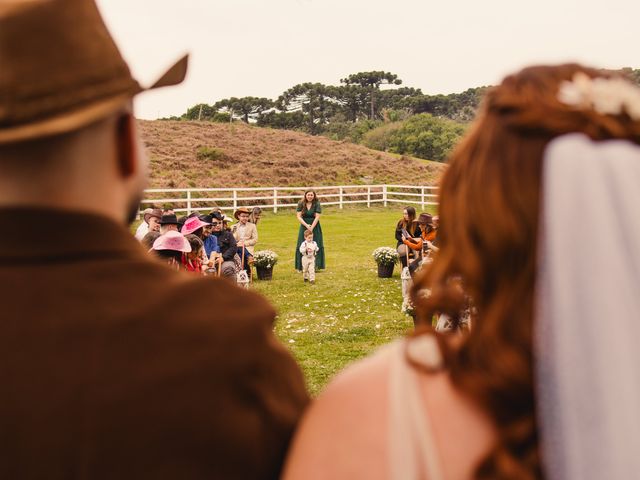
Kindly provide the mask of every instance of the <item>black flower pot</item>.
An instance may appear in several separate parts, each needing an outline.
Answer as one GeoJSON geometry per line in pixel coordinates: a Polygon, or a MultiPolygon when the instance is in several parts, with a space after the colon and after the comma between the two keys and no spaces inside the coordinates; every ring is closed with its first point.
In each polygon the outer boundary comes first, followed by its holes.
{"type": "Polygon", "coordinates": [[[394,268],[394,264],[392,263],[390,264],[379,264],[378,267],[378,277],[383,278],[388,278],[392,277],[394,268]]]}
{"type": "Polygon", "coordinates": [[[273,267],[268,268],[266,267],[262,267],[256,266],[256,270],[257,276],[259,280],[271,280],[273,275],[273,267]]]}

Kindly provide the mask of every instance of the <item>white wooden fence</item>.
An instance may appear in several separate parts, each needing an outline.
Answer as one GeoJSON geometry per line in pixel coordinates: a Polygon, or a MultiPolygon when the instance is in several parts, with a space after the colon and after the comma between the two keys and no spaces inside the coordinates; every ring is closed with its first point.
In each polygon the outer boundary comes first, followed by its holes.
{"type": "Polygon", "coordinates": [[[141,204],[141,209],[154,205],[166,208],[172,207],[177,213],[199,210],[207,211],[216,206],[222,209],[235,209],[241,206],[251,208],[256,206],[266,209],[272,209],[274,213],[280,208],[296,207],[306,190],[314,190],[323,205],[337,205],[341,209],[348,204],[361,204],[370,207],[374,204],[381,204],[387,206],[392,203],[397,204],[418,205],[423,209],[429,205],[437,205],[437,186],[387,185],[342,185],[340,186],[294,187],[190,188],[186,189],[145,189],[145,197],[141,204]]]}

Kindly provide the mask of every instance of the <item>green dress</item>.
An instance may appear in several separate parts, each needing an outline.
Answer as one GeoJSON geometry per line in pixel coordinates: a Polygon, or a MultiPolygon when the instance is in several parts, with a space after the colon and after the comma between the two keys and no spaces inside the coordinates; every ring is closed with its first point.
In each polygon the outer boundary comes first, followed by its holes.
{"type": "MultiPolygon", "coordinates": [[[[319,221],[313,229],[313,240],[317,243],[319,250],[316,255],[315,264],[316,271],[317,270],[325,269],[325,257],[322,230],[321,226],[319,221]]],[[[298,203],[297,212],[302,212],[302,218],[307,224],[311,225],[315,218],[316,213],[320,214],[323,211],[319,202],[315,202],[310,209],[305,211],[305,203],[298,203]]],[[[302,270],[302,255],[299,250],[300,245],[304,242],[304,233],[306,229],[303,225],[300,225],[297,244],[296,243],[295,256],[295,268],[300,271],[302,270]]]]}

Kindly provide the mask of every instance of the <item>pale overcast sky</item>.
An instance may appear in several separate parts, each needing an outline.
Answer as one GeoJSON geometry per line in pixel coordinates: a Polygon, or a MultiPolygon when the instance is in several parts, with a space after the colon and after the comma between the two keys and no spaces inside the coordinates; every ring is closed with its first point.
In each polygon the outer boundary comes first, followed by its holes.
{"type": "Polygon", "coordinates": [[[150,119],[184,113],[189,106],[235,96],[254,96],[274,98],[293,85],[304,82],[339,83],[339,79],[358,71],[383,70],[396,73],[407,86],[419,88],[426,94],[459,92],[471,87],[497,83],[505,74],[528,64],[578,61],[604,68],[640,67],[637,39],[640,4],[638,0],[540,0],[527,2],[512,0],[242,0],[98,0],[103,16],[137,79],[148,84],[185,51],[191,53],[190,73],[183,85],[141,95],[136,102],[137,117],[150,119]]]}

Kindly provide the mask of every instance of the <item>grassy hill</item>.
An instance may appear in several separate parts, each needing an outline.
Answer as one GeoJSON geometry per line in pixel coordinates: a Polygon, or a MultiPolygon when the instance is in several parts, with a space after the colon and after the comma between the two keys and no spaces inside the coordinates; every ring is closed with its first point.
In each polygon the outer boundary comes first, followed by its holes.
{"type": "Polygon", "coordinates": [[[239,123],[227,124],[204,122],[170,121],[145,121],[138,122],[150,159],[150,188],[293,186],[374,183],[435,184],[445,167],[443,163],[432,162],[376,151],[344,141],[335,141],[325,138],[292,131],[268,129],[239,123]]]}

